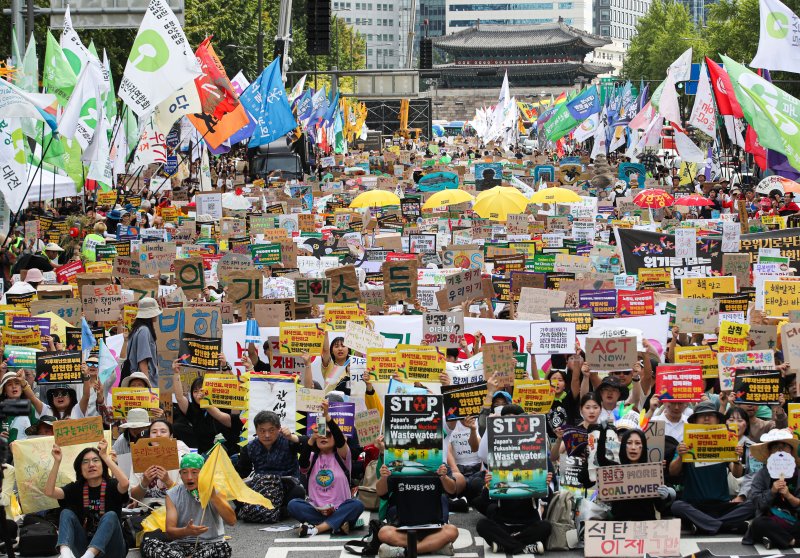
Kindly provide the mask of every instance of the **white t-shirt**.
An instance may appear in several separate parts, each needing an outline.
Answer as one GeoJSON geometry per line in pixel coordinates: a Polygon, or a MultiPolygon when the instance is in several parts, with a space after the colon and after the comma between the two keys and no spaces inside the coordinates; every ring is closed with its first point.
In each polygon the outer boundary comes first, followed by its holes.
{"type": "Polygon", "coordinates": [[[687,419],[689,415],[683,414],[677,422],[670,422],[664,413],[659,415],[653,416],[651,420],[655,422],[664,422],[665,426],[664,432],[666,436],[672,437],[678,441],[678,443],[682,443],[684,431],[683,425],[687,423],[687,419]]]}
{"type": "Polygon", "coordinates": [[[479,464],[481,460],[477,453],[472,451],[469,444],[470,430],[459,421],[454,430],[451,431],[445,439],[445,452],[452,446],[454,453],[455,460],[457,464],[467,466],[479,464]]]}

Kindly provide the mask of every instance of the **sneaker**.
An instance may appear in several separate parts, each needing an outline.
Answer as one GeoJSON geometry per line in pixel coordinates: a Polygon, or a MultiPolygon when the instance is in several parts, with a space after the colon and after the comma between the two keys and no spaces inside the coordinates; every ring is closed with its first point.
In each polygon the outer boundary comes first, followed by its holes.
{"type": "Polygon", "coordinates": [[[350,526],[349,522],[345,521],[340,527],[339,529],[339,533],[345,535],[349,535],[350,530],[350,526]]]}
{"type": "Polygon", "coordinates": [[[769,551],[772,547],[772,541],[767,537],[763,537],[762,540],[762,545],[769,551]]]}
{"type": "Polygon", "coordinates": [[[441,555],[448,556],[453,556],[455,555],[454,548],[452,543],[447,543],[447,544],[440,548],[436,553],[441,555]]]}
{"type": "Polygon", "coordinates": [[[500,547],[497,542],[492,542],[490,545],[490,547],[493,553],[499,553],[500,551],[500,547]]]}
{"type": "Polygon", "coordinates": [[[300,538],[304,538],[316,535],[317,531],[315,527],[313,527],[307,523],[302,523],[297,529],[297,536],[300,538]]]}
{"type": "Polygon", "coordinates": [[[378,552],[378,558],[404,558],[406,553],[406,548],[392,546],[384,543],[380,545],[378,552]]]}
{"type": "Polygon", "coordinates": [[[544,554],[544,546],[542,542],[537,542],[532,544],[528,545],[523,549],[523,553],[538,555],[544,554]]]}
{"type": "Polygon", "coordinates": [[[469,510],[469,505],[465,497],[460,497],[458,498],[450,499],[448,503],[448,507],[450,512],[463,513],[467,513],[469,510]]]}

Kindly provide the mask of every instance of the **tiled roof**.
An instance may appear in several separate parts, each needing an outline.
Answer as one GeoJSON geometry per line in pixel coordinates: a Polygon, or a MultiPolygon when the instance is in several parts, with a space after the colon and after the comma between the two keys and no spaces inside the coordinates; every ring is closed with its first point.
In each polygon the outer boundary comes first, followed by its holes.
{"type": "Polygon", "coordinates": [[[609,39],[577,29],[559,21],[560,22],[531,25],[492,25],[480,24],[448,35],[432,38],[433,45],[445,51],[465,51],[469,50],[484,51],[488,49],[525,49],[576,45],[590,50],[612,43],[609,39]]]}

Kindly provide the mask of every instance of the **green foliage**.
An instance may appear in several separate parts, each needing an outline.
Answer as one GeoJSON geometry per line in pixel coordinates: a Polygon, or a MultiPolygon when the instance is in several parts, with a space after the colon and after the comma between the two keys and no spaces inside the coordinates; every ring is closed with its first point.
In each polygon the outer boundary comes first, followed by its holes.
{"type": "Polygon", "coordinates": [[[707,50],[705,38],[696,29],[685,6],[681,3],[669,0],[653,0],[647,14],[638,21],[636,28],[637,34],[632,38],[622,72],[624,77],[635,81],[640,79],[658,81],[663,80],[669,65],[689,47],[693,47],[693,59],[698,62],[707,50]]]}

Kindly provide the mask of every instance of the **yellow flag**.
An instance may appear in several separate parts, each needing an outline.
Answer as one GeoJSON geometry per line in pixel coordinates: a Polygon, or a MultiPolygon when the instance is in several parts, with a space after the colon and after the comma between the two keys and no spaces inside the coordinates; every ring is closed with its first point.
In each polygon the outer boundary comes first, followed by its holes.
{"type": "Polygon", "coordinates": [[[201,470],[198,481],[198,489],[201,507],[206,507],[211,497],[214,488],[227,500],[235,500],[251,504],[264,506],[268,509],[274,509],[271,501],[247,486],[241,478],[221,445],[217,444],[201,470]]]}
{"type": "Polygon", "coordinates": [[[145,533],[157,530],[161,530],[162,532],[166,532],[166,526],[165,522],[166,518],[166,506],[162,506],[155,509],[142,523],[142,529],[145,533]]]}

